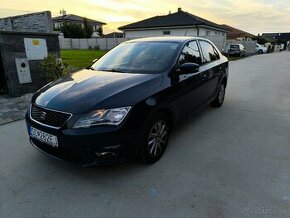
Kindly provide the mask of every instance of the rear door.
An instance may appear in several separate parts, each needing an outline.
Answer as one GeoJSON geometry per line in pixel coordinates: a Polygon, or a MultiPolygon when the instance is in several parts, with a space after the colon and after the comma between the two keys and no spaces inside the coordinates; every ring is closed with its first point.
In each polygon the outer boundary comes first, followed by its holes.
{"type": "Polygon", "coordinates": [[[205,103],[209,102],[216,95],[218,86],[219,84],[219,80],[222,74],[222,68],[220,59],[220,55],[216,48],[210,42],[203,40],[199,40],[199,44],[201,48],[202,56],[203,56],[202,63],[200,69],[202,73],[201,74],[201,78],[202,88],[203,100],[201,100],[205,103]]]}

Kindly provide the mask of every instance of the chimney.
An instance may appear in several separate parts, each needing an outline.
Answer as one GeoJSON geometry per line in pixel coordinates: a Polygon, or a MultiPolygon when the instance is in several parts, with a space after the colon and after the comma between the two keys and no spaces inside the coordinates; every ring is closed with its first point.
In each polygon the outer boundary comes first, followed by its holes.
{"type": "Polygon", "coordinates": [[[178,9],[178,12],[181,12],[182,10],[182,8],[180,6],[178,9]]]}

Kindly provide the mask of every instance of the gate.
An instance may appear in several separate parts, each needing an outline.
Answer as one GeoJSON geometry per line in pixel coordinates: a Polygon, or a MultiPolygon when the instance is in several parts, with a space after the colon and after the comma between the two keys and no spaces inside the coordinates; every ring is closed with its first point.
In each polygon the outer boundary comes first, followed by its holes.
{"type": "Polygon", "coordinates": [[[9,93],[8,92],[8,90],[6,80],[4,69],[4,66],[3,65],[1,53],[0,54],[0,95],[5,94],[9,93]]]}

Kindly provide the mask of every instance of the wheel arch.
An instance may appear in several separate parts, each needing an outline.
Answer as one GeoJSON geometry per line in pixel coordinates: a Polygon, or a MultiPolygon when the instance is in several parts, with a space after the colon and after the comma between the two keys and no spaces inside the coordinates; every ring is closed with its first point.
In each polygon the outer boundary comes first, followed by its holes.
{"type": "Polygon", "coordinates": [[[172,112],[169,108],[165,107],[162,107],[155,111],[155,113],[162,113],[167,116],[167,117],[169,121],[170,129],[171,131],[173,127],[175,122],[175,119],[173,111],[172,112]]]}

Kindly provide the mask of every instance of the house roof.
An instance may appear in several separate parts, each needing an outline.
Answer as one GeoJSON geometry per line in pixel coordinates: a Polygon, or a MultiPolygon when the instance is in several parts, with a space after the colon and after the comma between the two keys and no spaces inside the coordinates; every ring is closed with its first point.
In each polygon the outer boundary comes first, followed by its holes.
{"type": "Polygon", "coordinates": [[[220,25],[222,26],[227,29],[228,29],[229,32],[227,34],[227,39],[235,39],[240,37],[244,37],[251,38],[256,36],[252,34],[236,28],[230,26],[225,24],[222,24],[224,25],[220,25]]]}
{"type": "MultiPolygon", "coordinates": [[[[82,17],[77,15],[72,14],[68,14],[68,15],[59,16],[55,17],[52,18],[52,21],[65,21],[63,20],[70,21],[74,21],[83,22],[85,18],[86,17],[82,17]]],[[[88,22],[89,22],[101,25],[106,25],[106,23],[94,20],[87,18],[88,22]]]]}
{"type": "Polygon", "coordinates": [[[262,37],[272,39],[279,39],[283,40],[290,41],[290,32],[286,33],[264,33],[263,32],[262,37]]]}
{"type": "Polygon", "coordinates": [[[211,27],[220,29],[222,31],[227,32],[227,30],[223,27],[215,23],[202,18],[194,15],[184,11],[182,11],[179,7],[178,12],[162,16],[157,16],[149,18],[144,20],[120,27],[119,28],[120,30],[131,29],[155,28],[158,27],[169,27],[176,26],[174,27],[189,26],[195,26],[205,25],[211,27]]]}

